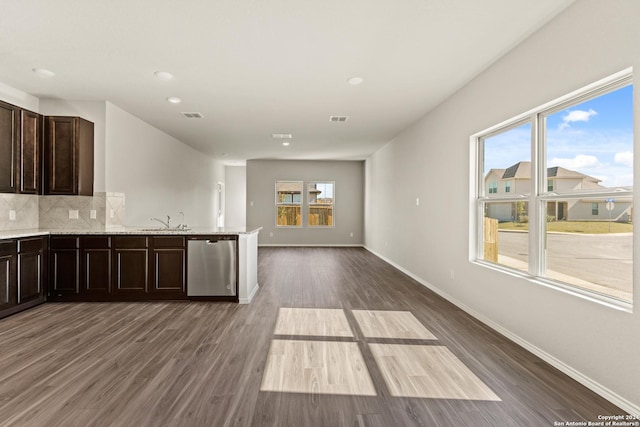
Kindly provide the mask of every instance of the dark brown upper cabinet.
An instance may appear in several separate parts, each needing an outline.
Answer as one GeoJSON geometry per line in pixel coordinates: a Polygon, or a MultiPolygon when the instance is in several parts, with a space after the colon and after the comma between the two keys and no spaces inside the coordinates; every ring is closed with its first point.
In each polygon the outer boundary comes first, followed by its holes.
{"type": "Polygon", "coordinates": [[[41,180],[42,160],[41,156],[42,148],[43,124],[43,116],[26,110],[21,110],[20,115],[20,142],[18,146],[18,192],[25,194],[41,194],[41,180]]]}
{"type": "Polygon", "coordinates": [[[16,180],[18,175],[16,166],[17,160],[17,153],[19,137],[19,107],[6,103],[0,101],[0,192],[9,193],[14,193],[17,189],[17,184],[16,180]]]}
{"type": "Polygon", "coordinates": [[[94,123],[78,117],[49,116],[45,120],[45,151],[44,162],[45,176],[45,189],[44,194],[51,195],[82,195],[93,196],[94,160],[94,123]]]}

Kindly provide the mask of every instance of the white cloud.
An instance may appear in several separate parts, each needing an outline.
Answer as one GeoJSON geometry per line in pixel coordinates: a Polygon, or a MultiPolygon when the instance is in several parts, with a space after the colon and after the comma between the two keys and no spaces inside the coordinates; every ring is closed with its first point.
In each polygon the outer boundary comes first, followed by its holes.
{"type": "Polygon", "coordinates": [[[563,167],[567,169],[573,170],[593,168],[599,166],[600,163],[597,157],[592,155],[579,154],[572,158],[554,158],[550,160],[548,164],[551,166],[558,166],[563,167]]]}
{"type": "Polygon", "coordinates": [[[633,167],[633,152],[632,152],[626,151],[628,152],[619,152],[615,154],[614,159],[615,162],[624,165],[624,166],[633,167]]]}
{"type": "Polygon", "coordinates": [[[587,122],[594,116],[598,114],[595,110],[589,109],[588,111],[582,110],[574,110],[568,111],[568,113],[562,118],[563,122],[559,126],[560,131],[565,128],[570,127],[570,123],[577,122],[587,122]]]}

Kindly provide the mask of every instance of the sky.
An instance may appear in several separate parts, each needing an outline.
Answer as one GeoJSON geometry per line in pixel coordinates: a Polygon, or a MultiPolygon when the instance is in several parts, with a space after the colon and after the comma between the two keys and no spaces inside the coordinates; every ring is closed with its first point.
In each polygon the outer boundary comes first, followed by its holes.
{"type": "MultiPolygon", "coordinates": [[[[569,107],[547,117],[546,123],[547,143],[547,167],[559,166],[580,172],[602,180],[601,185],[608,187],[633,186],[633,87],[630,85],[590,100],[569,107]]],[[[530,147],[531,124],[526,124],[485,140],[485,174],[492,168],[504,169],[518,162],[531,160],[530,147]]]]}

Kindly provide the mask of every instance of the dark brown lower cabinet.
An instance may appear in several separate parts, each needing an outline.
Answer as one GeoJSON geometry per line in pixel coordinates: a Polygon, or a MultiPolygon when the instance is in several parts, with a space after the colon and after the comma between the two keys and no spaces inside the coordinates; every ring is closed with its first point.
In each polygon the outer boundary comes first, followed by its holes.
{"type": "Polygon", "coordinates": [[[48,250],[47,238],[38,237],[18,240],[18,305],[29,302],[35,301],[39,301],[43,302],[45,298],[46,270],[45,265],[45,257],[48,250]]]}
{"type": "Polygon", "coordinates": [[[186,297],[186,257],[185,238],[180,236],[163,236],[161,237],[152,237],[152,269],[151,274],[153,287],[152,285],[151,293],[159,296],[181,298],[186,297]]]}
{"type": "Polygon", "coordinates": [[[71,237],[59,237],[53,236],[50,241],[50,261],[51,259],[50,272],[51,282],[49,288],[49,298],[53,300],[67,296],[74,295],[78,295],[80,291],[79,281],[80,277],[79,270],[80,265],[79,256],[79,237],[75,236],[71,237]]]}
{"type": "Polygon", "coordinates": [[[17,254],[16,240],[14,240],[0,242],[0,314],[5,311],[16,306],[17,304],[17,276],[16,272],[17,254]]]}
{"type": "Polygon", "coordinates": [[[127,295],[131,297],[145,297],[149,290],[148,238],[137,236],[118,236],[113,238],[114,250],[113,270],[114,282],[113,294],[127,295]]]}
{"type": "Polygon", "coordinates": [[[85,236],[81,238],[82,256],[82,293],[88,297],[94,297],[101,299],[108,296],[111,292],[111,283],[112,279],[111,268],[111,237],[95,236],[85,236]]]}

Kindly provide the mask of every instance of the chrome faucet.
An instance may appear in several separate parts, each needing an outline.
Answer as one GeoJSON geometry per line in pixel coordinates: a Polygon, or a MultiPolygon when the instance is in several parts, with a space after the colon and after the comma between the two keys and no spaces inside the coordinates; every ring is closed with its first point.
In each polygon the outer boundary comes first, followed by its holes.
{"type": "Polygon", "coordinates": [[[157,218],[151,218],[151,220],[154,220],[159,222],[164,225],[167,229],[171,228],[170,225],[170,221],[171,219],[169,215],[167,215],[167,221],[165,222],[157,218]]]}
{"type": "Polygon", "coordinates": [[[176,226],[176,229],[183,229],[183,230],[187,228],[187,226],[185,223],[185,216],[183,211],[180,211],[179,214],[179,216],[180,214],[182,219],[180,225],[176,226]]]}

